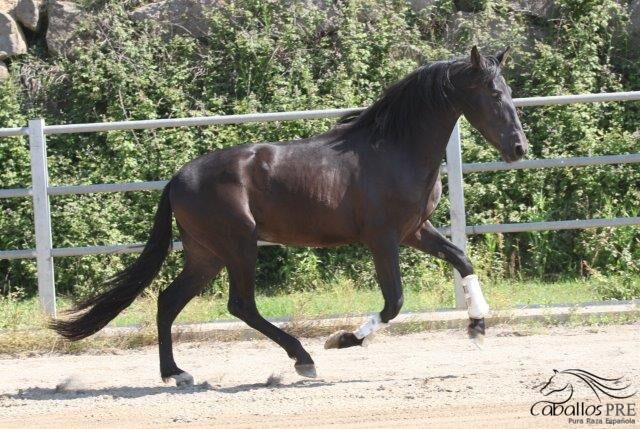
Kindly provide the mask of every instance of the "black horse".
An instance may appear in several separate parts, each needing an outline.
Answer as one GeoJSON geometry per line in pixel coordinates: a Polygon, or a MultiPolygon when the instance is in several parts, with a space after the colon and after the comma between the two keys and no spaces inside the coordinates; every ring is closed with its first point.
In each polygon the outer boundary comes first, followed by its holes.
{"type": "Polygon", "coordinates": [[[510,163],[524,156],[528,145],[512,101],[510,89],[501,74],[509,48],[495,56],[483,57],[474,46],[469,59],[435,63],[421,67],[387,89],[383,96],[360,114],[345,117],[327,133],[307,139],[277,143],[248,144],[211,152],[186,164],[164,187],[149,240],[139,258],[129,267],[107,282],[107,290],[79,304],[69,320],[54,320],[50,326],[69,340],[78,340],[97,332],[128,306],[153,281],[170,249],[172,214],[176,220],[184,246],[185,268],[159,297],[157,319],[161,377],[166,381],[173,378],[178,385],[192,384],[193,378],[175,364],[172,349],[171,326],[178,313],[226,266],[230,280],[228,311],[276,342],[295,360],[295,370],[302,376],[315,377],[314,361],[299,341],[261,317],[255,304],[255,270],[259,239],[294,246],[327,247],[359,242],[371,251],[385,303],[383,309],[355,332],[340,331],[330,337],[325,346],[332,349],[361,345],[368,335],[398,315],[403,303],[398,247],[405,244],[450,262],[462,274],[471,321],[468,331],[472,337],[484,334],[484,316],[489,313],[472,266],[464,253],[438,232],[428,221],[441,196],[439,169],[452,130],[461,113],[510,163]]]}

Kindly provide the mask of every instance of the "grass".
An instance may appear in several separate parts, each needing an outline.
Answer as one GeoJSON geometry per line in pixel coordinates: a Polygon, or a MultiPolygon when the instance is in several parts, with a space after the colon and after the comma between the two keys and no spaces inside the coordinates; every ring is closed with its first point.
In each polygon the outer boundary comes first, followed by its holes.
{"type": "MultiPolygon", "coordinates": [[[[263,316],[270,318],[292,317],[297,318],[315,318],[340,315],[357,315],[381,310],[384,302],[380,290],[356,290],[345,282],[328,289],[311,292],[299,292],[283,295],[257,296],[257,304],[263,316]]],[[[516,305],[576,303],[600,300],[592,284],[582,281],[566,281],[555,283],[533,282],[501,282],[484,288],[488,300],[494,308],[509,308],[516,305]]],[[[212,297],[202,296],[194,299],[178,317],[178,321],[183,323],[233,319],[226,309],[227,304],[226,297],[212,297]]],[[[403,311],[421,311],[453,307],[453,285],[447,284],[435,290],[406,290],[403,311]]],[[[155,304],[153,296],[139,301],[113,322],[116,327],[139,323],[145,319],[149,310],[155,318],[155,304]]]]}
{"type": "MultiPolygon", "coordinates": [[[[36,298],[25,299],[15,296],[0,298],[0,352],[13,352],[29,350],[74,352],[90,348],[129,348],[155,343],[156,296],[150,293],[138,299],[112,322],[110,326],[125,326],[136,325],[141,328],[134,334],[116,338],[95,336],[77,343],[62,341],[50,331],[45,329],[47,319],[40,312],[36,298]]],[[[344,316],[363,314],[381,310],[383,302],[380,290],[356,290],[346,281],[312,292],[297,292],[292,294],[271,296],[257,295],[258,308],[266,318],[288,318],[299,320],[339,315],[344,316]]],[[[492,283],[487,282],[484,286],[485,294],[493,309],[506,309],[521,305],[575,304],[579,303],[601,301],[597,279],[589,280],[567,280],[554,282],[532,281],[504,281],[492,283]]],[[[226,297],[204,295],[194,299],[183,311],[178,318],[177,323],[192,323],[234,319],[226,310],[226,297]]],[[[406,290],[403,311],[420,311],[453,307],[453,287],[449,282],[427,290],[406,290]]],[[[63,310],[71,306],[70,299],[60,298],[57,306],[63,310]]],[[[593,319],[593,324],[607,323],[607,320],[593,319]]],[[[580,319],[582,324],[591,324],[589,320],[580,319]]]]}
{"type": "MultiPolygon", "coordinates": [[[[270,296],[257,295],[257,304],[263,316],[270,318],[292,317],[297,318],[314,318],[341,315],[354,315],[378,311],[382,308],[383,300],[379,290],[356,290],[346,281],[325,289],[312,292],[296,292],[291,294],[270,296]]],[[[506,281],[484,285],[485,294],[494,309],[510,308],[516,305],[547,305],[563,303],[568,304],[600,300],[593,283],[581,280],[568,280],[552,283],[537,281],[518,282],[514,281],[506,281]]],[[[0,298],[0,328],[10,330],[44,327],[45,320],[40,313],[37,298],[24,299],[10,298],[0,298]]],[[[226,296],[203,295],[193,299],[178,317],[177,323],[191,323],[235,319],[227,311],[226,296]]],[[[453,307],[453,287],[450,283],[430,290],[406,290],[403,311],[419,311],[453,307]]],[[[139,299],[112,322],[111,326],[124,326],[154,323],[156,311],[156,296],[148,294],[139,299]]],[[[58,299],[58,307],[63,310],[71,307],[71,301],[64,297],[58,299]]]]}

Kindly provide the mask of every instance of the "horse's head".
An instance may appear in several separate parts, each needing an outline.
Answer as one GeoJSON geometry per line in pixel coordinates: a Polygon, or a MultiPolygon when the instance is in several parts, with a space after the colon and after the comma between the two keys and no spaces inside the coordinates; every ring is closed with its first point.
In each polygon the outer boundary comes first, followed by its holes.
{"type": "Polygon", "coordinates": [[[509,53],[509,47],[495,56],[483,57],[474,45],[469,61],[459,62],[462,66],[450,76],[452,83],[455,88],[455,102],[456,106],[473,126],[500,152],[503,159],[508,162],[517,161],[524,156],[528,148],[528,142],[526,138],[511,96],[511,90],[503,77],[501,72],[509,53]]]}
{"type": "Polygon", "coordinates": [[[558,371],[554,369],[554,374],[540,390],[540,391],[544,396],[548,396],[553,393],[562,391],[566,389],[570,386],[569,380],[565,377],[563,373],[558,371]]]}

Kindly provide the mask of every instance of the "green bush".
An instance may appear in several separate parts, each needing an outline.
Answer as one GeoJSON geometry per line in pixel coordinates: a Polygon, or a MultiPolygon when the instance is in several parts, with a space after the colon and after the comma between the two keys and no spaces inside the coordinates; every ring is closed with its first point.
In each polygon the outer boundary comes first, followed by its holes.
{"type": "Polygon", "coordinates": [[[621,276],[608,278],[600,277],[598,278],[595,286],[598,296],[605,300],[629,300],[637,298],[640,296],[640,280],[631,276],[621,276]]]}
{"type": "MultiPolygon", "coordinates": [[[[325,7],[312,7],[303,2],[236,0],[211,11],[209,37],[163,36],[157,22],[133,23],[127,13],[146,1],[95,0],[85,4],[94,11],[84,25],[74,50],[66,56],[51,58],[38,46],[11,64],[13,80],[0,86],[0,127],[24,125],[27,118],[41,116],[52,124],[362,106],[371,103],[389,83],[403,76],[421,62],[466,54],[473,43],[488,53],[511,44],[514,52],[508,76],[517,97],[633,89],[638,80],[640,65],[625,60],[631,48],[622,29],[626,7],[613,0],[556,0],[558,18],[544,23],[510,9],[507,1],[486,1],[482,12],[453,21],[453,1],[439,0],[416,15],[404,1],[327,1],[325,7]]],[[[50,136],[48,140],[51,183],[55,185],[168,179],[186,161],[211,150],[247,142],[290,140],[319,133],[331,126],[331,120],[308,121],[50,136]]],[[[467,217],[470,224],[638,215],[640,171],[636,165],[478,174],[465,177],[467,217]]],[[[628,228],[481,236],[471,237],[470,252],[482,274],[493,278],[578,276],[584,263],[604,273],[639,272],[640,238],[637,228],[628,228]]],[[[531,144],[532,157],[557,157],[639,152],[637,128],[640,111],[626,104],[609,103],[524,109],[522,119],[531,144]]],[[[52,197],[54,246],[78,246],[145,241],[159,195],[156,191],[52,197]]],[[[269,293],[316,288],[346,278],[358,287],[375,286],[375,273],[367,251],[354,245],[338,249],[262,248],[259,253],[258,288],[269,293]]],[[[56,259],[57,290],[66,293],[85,294],[126,265],[134,255],[56,259]]],[[[30,200],[0,200],[0,249],[34,247],[30,200]]],[[[0,139],[0,187],[24,187],[30,185],[28,148],[24,139],[0,139]]],[[[412,288],[436,288],[450,275],[447,264],[406,249],[402,255],[405,285],[412,288]]],[[[0,286],[5,293],[21,288],[31,295],[36,291],[32,261],[0,261],[0,286]]],[[[465,162],[496,160],[498,154],[474,131],[463,124],[465,162]]],[[[172,255],[156,285],[165,286],[181,267],[180,255],[172,255]]],[[[444,200],[435,217],[435,224],[446,225],[448,205],[444,200]]],[[[216,293],[224,288],[224,277],[212,287],[216,293]]]]}

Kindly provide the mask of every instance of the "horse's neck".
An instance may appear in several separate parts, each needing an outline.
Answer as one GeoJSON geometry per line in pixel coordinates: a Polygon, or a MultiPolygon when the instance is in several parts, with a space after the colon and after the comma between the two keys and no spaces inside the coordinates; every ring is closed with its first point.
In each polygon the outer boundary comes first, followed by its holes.
{"type": "Polygon", "coordinates": [[[445,156],[447,144],[457,121],[460,115],[452,110],[435,114],[425,115],[425,119],[423,123],[417,124],[411,138],[403,148],[420,172],[430,177],[435,177],[445,156]]]}

